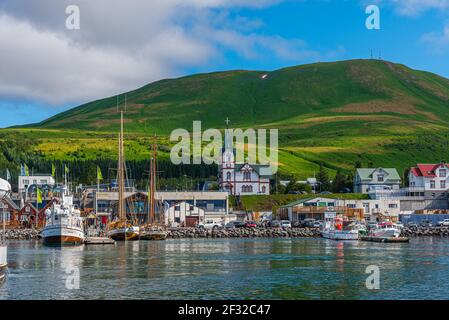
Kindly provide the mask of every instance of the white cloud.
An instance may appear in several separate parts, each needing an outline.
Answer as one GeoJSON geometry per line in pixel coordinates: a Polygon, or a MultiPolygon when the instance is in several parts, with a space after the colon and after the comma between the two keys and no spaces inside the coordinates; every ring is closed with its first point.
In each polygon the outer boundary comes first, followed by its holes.
{"type": "Polygon", "coordinates": [[[445,10],[449,8],[449,0],[385,0],[391,3],[395,6],[398,13],[405,16],[417,16],[421,14],[426,11],[435,9],[438,10],[445,10]]]}
{"type": "Polygon", "coordinates": [[[430,49],[436,52],[443,53],[444,53],[445,49],[449,48],[449,22],[443,29],[440,33],[435,32],[424,34],[421,39],[422,41],[428,45],[430,49]]]}
{"type": "Polygon", "coordinates": [[[263,25],[263,21],[229,14],[234,7],[259,9],[276,4],[283,0],[166,0],[162,1],[130,0],[111,1],[107,0],[42,0],[38,1],[18,0],[1,0],[0,5],[0,57],[2,64],[0,75],[0,99],[21,99],[54,105],[83,102],[129,90],[158,79],[177,75],[184,68],[204,66],[220,56],[220,49],[231,50],[249,59],[262,59],[263,52],[287,61],[303,62],[300,60],[319,57],[319,53],[312,50],[300,39],[285,39],[279,36],[259,35],[256,30],[263,25]],[[81,8],[81,28],[78,32],[65,29],[65,7],[74,2],[81,8]]]}

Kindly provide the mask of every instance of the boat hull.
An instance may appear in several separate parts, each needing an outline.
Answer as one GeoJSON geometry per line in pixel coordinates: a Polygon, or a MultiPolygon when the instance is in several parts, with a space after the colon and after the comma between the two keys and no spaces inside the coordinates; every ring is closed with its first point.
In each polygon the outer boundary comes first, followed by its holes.
{"type": "Polygon", "coordinates": [[[139,228],[135,227],[128,227],[125,232],[125,228],[121,228],[113,229],[108,232],[108,237],[116,241],[132,241],[139,240],[139,228]]]}
{"type": "Polygon", "coordinates": [[[7,269],[7,247],[3,245],[0,245],[0,286],[3,284],[6,279],[7,269]]]}
{"type": "Polygon", "coordinates": [[[83,230],[80,228],[71,227],[63,226],[51,226],[43,229],[41,235],[45,245],[79,245],[84,243],[85,238],[83,230]]]}
{"type": "Polygon", "coordinates": [[[354,232],[336,231],[321,231],[321,234],[323,238],[334,240],[357,240],[359,239],[359,235],[358,232],[354,232]]]}
{"type": "Polygon", "coordinates": [[[149,231],[141,234],[140,237],[141,240],[153,240],[157,241],[164,240],[166,239],[167,235],[165,232],[161,231],[149,231]]]}
{"type": "Polygon", "coordinates": [[[401,233],[400,230],[394,229],[387,229],[385,230],[376,230],[368,235],[371,237],[388,238],[397,238],[399,237],[401,233]]]}

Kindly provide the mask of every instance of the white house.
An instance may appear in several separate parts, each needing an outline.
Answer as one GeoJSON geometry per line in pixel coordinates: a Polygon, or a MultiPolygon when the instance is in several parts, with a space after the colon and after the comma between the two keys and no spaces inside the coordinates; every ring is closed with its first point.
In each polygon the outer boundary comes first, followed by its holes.
{"type": "Polygon", "coordinates": [[[415,167],[412,167],[409,174],[409,188],[421,188],[425,191],[438,192],[445,192],[449,187],[449,165],[443,162],[439,164],[419,164],[415,167]]]}
{"type": "Polygon", "coordinates": [[[235,151],[232,142],[232,138],[226,137],[221,159],[221,163],[219,166],[219,183],[221,191],[225,191],[232,195],[270,195],[270,183],[271,171],[269,174],[270,166],[268,165],[241,163],[236,163],[235,158],[235,151]]]}
{"type": "Polygon", "coordinates": [[[401,182],[401,179],[396,169],[392,168],[358,168],[354,177],[353,185],[354,193],[369,193],[370,190],[378,188],[393,190],[399,190],[401,182]]]}
{"type": "Polygon", "coordinates": [[[205,216],[205,210],[202,209],[187,202],[183,201],[182,202],[176,203],[168,207],[164,212],[165,224],[171,226],[185,226],[192,227],[200,223],[204,222],[205,216]]]}
{"type": "Polygon", "coordinates": [[[49,185],[51,186],[55,185],[55,180],[51,175],[45,174],[37,174],[29,176],[22,175],[18,177],[18,189],[19,193],[21,193],[26,192],[28,187],[32,185],[37,185],[35,186],[41,187],[45,185],[49,185]]]}

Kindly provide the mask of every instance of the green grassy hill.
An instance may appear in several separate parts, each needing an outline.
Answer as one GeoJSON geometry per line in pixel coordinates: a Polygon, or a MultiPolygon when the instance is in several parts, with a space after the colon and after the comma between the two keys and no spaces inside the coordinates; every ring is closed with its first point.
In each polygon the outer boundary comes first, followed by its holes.
{"type": "MultiPolygon", "coordinates": [[[[231,127],[278,128],[280,133],[280,172],[293,173],[299,178],[306,178],[318,170],[318,164],[322,161],[332,174],[337,169],[352,170],[356,161],[361,161],[365,165],[396,167],[401,170],[418,162],[438,161],[448,159],[449,123],[449,80],[427,72],[413,70],[403,65],[377,60],[352,60],[332,63],[321,63],[291,67],[270,72],[260,71],[233,71],[194,75],[177,79],[162,80],[127,93],[126,131],[130,134],[128,143],[134,149],[127,157],[147,157],[147,136],[157,132],[161,137],[160,144],[168,144],[167,136],[174,128],[184,128],[190,131],[194,120],[202,120],[203,128],[224,128],[224,119],[231,118],[231,127]]],[[[120,122],[116,107],[117,96],[85,104],[59,114],[40,123],[18,128],[12,128],[0,131],[0,139],[11,135],[26,136],[34,141],[33,150],[48,158],[63,158],[75,154],[82,154],[85,159],[94,158],[100,154],[114,154],[116,145],[113,141],[120,122]],[[64,144],[68,134],[71,144],[64,144]]],[[[125,95],[120,95],[121,103],[125,95]]]]}

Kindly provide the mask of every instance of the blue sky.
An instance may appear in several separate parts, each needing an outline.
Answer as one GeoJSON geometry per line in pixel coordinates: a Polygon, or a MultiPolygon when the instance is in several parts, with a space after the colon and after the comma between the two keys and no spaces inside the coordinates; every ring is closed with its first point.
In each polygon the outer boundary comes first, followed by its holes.
{"type": "Polygon", "coordinates": [[[233,69],[271,70],[287,66],[322,61],[331,61],[370,57],[370,51],[386,60],[402,63],[413,68],[430,71],[449,78],[449,0],[380,0],[376,1],[308,0],[258,0],[171,0],[161,5],[161,1],[121,0],[112,9],[105,0],[79,0],[81,30],[68,30],[64,27],[65,7],[70,1],[41,0],[38,6],[24,0],[3,0],[0,4],[0,55],[3,65],[0,75],[0,127],[37,122],[66,109],[93,100],[123,92],[162,78],[175,77],[193,73],[233,69]],[[376,4],[380,8],[381,30],[368,30],[365,26],[367,4],[376,4]]]}

